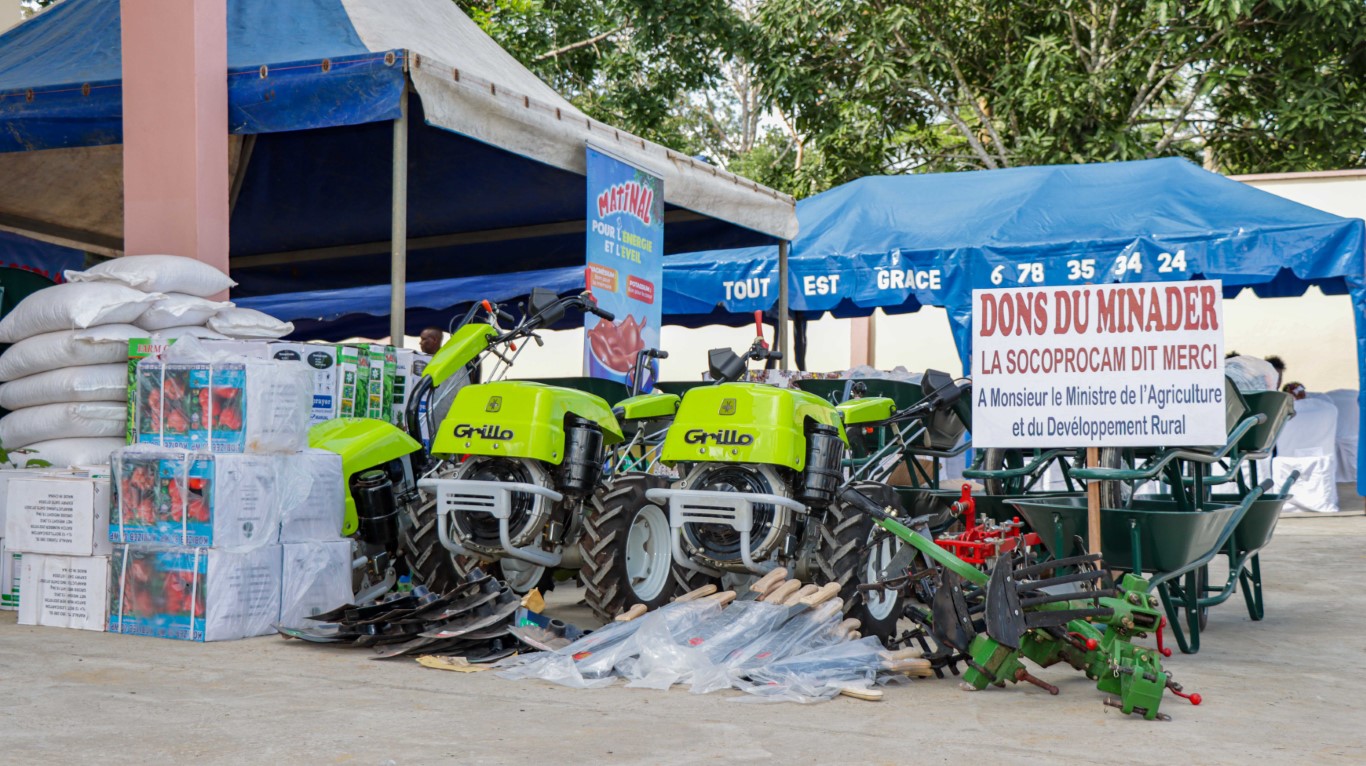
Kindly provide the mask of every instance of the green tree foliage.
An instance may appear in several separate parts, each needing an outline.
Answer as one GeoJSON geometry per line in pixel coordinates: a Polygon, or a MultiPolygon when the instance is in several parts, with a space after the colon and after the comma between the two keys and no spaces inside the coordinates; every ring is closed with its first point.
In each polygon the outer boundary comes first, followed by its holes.
{"type": "Polygon", "coordinates": [[[829,177],[842,180],[864,174],[911,169],[947,170],[1185,155],[1230,172],[1350,167],[1366,163],[1366,5],[1358,0],[1214,0],[1151,2],[1032,2],[1028,0],[764,0],[757,16],[763,39],[773,42],[757,57],[762,78],[800,131],[818,137],[829,177]]]}
{"type": "Polygon", "coordinates": [[[680,106],[692,94],[705,91],[722,76],[722,66],[743,48],[744,29],[728,0],[455,0],[457,4],[513,55],[591,116],[685,151],[697,150],[693,131],[679,120],[680,106]]]}

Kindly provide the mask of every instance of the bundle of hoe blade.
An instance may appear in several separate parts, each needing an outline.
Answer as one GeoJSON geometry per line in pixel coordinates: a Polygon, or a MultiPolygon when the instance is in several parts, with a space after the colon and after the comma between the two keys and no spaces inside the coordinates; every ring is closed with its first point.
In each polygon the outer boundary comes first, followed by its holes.
{"type": "Polygon", "coordinates": [[[316,627],[300,629],[276,627],[281,635],[314,643],[339,644],[373,649],[372,660],[424,654],[443,654],[464,656],[470,663],[490,662],[513,654],[518,645],[509,632],[521,601],[505,584],[475,568],[459,586],[444,594],[435,594],[419,586],[407,594],[392,594],[386,599],[370,605],[348,604],[310,618],[320,624],[316,627]]]}
{"type": "Polygon", "coordinates": [[[619,616],[615,621],[555,651],[521,655],[499,663],[502,678],[533,678],[579,688],[607,686],[624,677],[632,687],[664,689],[681,683],[697,694],[733,688],[767,700],[818,701],[842,694],[868,699],[879,699],[881,691],[872,687],[879,678],[890,674],[924,676],[932,672],[918,649],[889,652],[875,638],[858,636],[858,620],[844,620],[836,583],[821,587],[786,579],[786,571],[778,568],[753,584],[743,596],[708,585],[651,612],[640,605],[619,616]]]}

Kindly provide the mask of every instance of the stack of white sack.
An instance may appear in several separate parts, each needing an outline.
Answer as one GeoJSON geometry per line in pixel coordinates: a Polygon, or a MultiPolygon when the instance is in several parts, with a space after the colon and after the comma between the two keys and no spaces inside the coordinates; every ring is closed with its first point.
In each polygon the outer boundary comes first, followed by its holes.
{"type": "Polygon", "coordinates": [[[0,421],[0,447],[8,451],[23,450],[9,459],[21,466],[35,458],[56,466],[106,464],[112,451],[127,441],[129,339],[230,338],[279,338],[292,332],[294,327],[259,312],[209,299],[237,284],[209,264],[178,256],[149,255],[119,257],[84,271],[66,271],[66,282],[31,294],[0,321],[0,344],[12,344],[0,357],[0,408],[9,411],[0,421]]]}

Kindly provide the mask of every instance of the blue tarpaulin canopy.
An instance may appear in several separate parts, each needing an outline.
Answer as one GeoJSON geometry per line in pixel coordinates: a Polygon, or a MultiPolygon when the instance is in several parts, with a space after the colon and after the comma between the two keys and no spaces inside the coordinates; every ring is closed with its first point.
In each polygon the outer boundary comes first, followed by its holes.
{"type": "MultiPolygon", "coordinates": [[[[584,145],[591,143],[665,178],[666,252],[772,243],[796,233],[791,198],[586,117],[502,50],[449,0],[227,0],[229,125],[232,155],[231,268],[239,298],[310,289],[334,290],[389,283],[394,129],[408,86],[414,93],[408,125],[408,278],[422,281],[567,267],[584,262],[584,145]]],[[[64,0],[0,37],[0,229],[101,254],[120,255],[122,250],[122,113],[120,11],[119,0],[64,0]]]]}

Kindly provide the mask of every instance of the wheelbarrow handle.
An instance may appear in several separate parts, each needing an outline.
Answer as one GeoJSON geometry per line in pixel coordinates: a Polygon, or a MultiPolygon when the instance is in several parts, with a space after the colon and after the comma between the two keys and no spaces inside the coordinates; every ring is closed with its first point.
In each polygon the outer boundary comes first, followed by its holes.
{"type": "MultiPolygon", "coordinates": [[[[1294,470],[1286,479],[1282,486],[1279,494],[1284,495],[1288,495],[1293,484],[1297,481],[1301,474],[1299,470],[1294,470]]],[[[1268,478],[1267,483],[1271,482],[1268,478]]]]}

